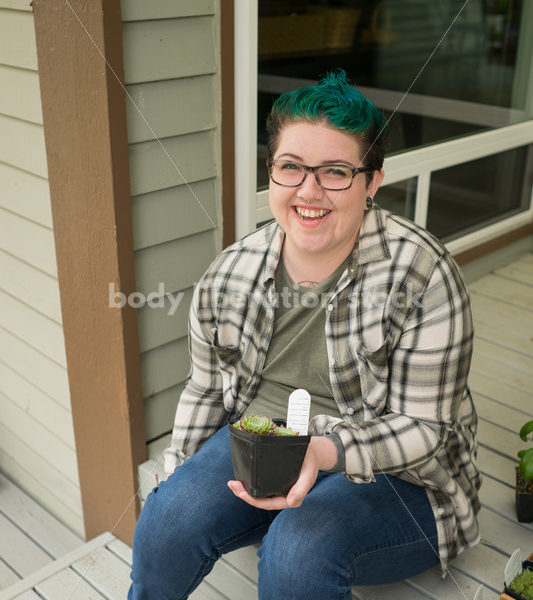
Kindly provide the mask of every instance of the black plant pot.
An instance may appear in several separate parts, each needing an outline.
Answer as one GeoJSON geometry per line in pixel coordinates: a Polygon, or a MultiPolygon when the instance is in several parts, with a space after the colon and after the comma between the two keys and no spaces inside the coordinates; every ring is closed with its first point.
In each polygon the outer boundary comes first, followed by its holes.
{"type": "Polygon", "coordinates": [[[517,466],[516,473],[517,471],[516,488],[516,504],[517,518],[519,522],[527,522],[525,523],[533,522],[533,494],[523,490],[524,490],[525,483],[522,478],[519,468],[517,466]]]}
{"type": "MultiPolygon", "coordinates": [[[[239,430],[229,423],[230,439],[234,474],[236,479],[241,481],[248,493],[253,497],[264,497],[280,495],[286,495],[298,478],[303,461],[311,435],[281,436],[259,435],[239,430]]],[[[273,419],[277,425],[285,425],[286,421],[279,419],[273,419]]]]}

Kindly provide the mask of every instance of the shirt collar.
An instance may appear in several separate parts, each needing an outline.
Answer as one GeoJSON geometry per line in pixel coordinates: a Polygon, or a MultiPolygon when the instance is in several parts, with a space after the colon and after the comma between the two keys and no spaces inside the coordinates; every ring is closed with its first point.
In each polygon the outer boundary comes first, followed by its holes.
{"type": "Polygon", "coordinates": [[[386,230],[386,225],[387,213],[378,206],[374,205],[371,209],[366,212],[359,232],[358,241],[356,245],[357,251],[357,263],[361,265],[382,260],[390,259],[390,254],[386,230]]]}
{"type": "Polygon", "coordinates": [[[269,280],[275,278],[275,274],[280,258],[285,236],[285,233],[276,221],[271,226],[270,234],[268,237],[268,249],[266,257],[263,279],[265,283],[269,280]]]}

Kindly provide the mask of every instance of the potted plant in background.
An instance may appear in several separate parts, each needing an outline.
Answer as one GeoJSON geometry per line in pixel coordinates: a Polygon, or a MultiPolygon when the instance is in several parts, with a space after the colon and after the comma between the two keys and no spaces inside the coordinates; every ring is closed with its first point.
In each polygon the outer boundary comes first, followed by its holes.
{"type": "Polygon", "coordinates": [[[234,424],[229,424],[230,440],[234,473],[236,479],[241,481],[246,490],[253,497],[264,497],[278,495],[286,495],[299,476],[301,467],[310,439],[310,435],[299,435],[298,432],[286,427],[286,421],[279,419],[273,419],[260,415],[250,415],[242,418],[234,424]]]}
{"type": "MultiPolygon", "coordinates": [[[[520,460],[519,465],[516,470],[516,508],[518,521],[523,522],[533,522],[533,447],[527,449],[521,450],[517,453],[520,460]]],[[[522,440],[527,441],[528,437],[533,431],[533,420],[524,424],[519,433],[522,440]]]]}

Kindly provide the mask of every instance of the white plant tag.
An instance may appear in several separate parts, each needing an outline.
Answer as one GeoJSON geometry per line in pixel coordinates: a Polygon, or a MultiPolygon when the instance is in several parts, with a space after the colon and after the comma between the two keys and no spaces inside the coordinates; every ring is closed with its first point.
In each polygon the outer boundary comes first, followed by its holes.
{"type": "Polygon", "coordinates": [[[288,402],[287,421],[287,427],[299,432],[300,435],[307,435],[310,410],[311,398],[310,394],[304,389],[296,389],[290,394],[288,402]]]}
{"type": "Polygon", "coordinates": [[[520,549],[516,549],[513,553],[509,559],[505,568],[504,572],[504,576],[505,584],[508,586],[514,578],[522,569],[522,562],[520,549]]]}

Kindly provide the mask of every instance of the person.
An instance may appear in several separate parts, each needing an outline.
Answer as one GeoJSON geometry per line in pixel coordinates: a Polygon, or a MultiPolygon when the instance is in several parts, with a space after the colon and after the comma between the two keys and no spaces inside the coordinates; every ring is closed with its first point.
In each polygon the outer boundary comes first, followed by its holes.
{"type": "Polygon", "coordinates": [[[190,310],[189,330],[191,370],[177,408],[171,444],[165,453],[165,470],[170,476],[149,494],[134,533],[130,600],[187,599],[224,553],[258,543],[258,595],[261,600],[351,599],[351,587],[389,583],[410,577],[440,563],[444,575],[450,560],[480,540],[477,519],[480,478],[476,465],[476,415],[467,381],[472,351],[473,329],[469,297],[460,270],[444,246],[428,232],[406,219],[380,208],[374,200],[384,176],[385,116],[350,83],[344,70],[330,72],[316,84],[285,93],[275,101],[267,122],[270,179],[269,200],[274,220],[222,251],[196,286],[190,310]],[[310,441],[298,479],[286,496],[253,499],[233,476],[227,424],[248,413],[285,417],[289,392],[304,387],[311,395],[310,441]]]}

